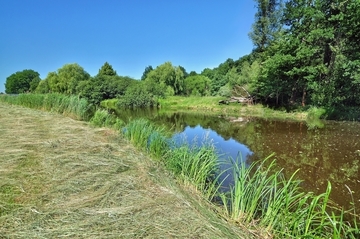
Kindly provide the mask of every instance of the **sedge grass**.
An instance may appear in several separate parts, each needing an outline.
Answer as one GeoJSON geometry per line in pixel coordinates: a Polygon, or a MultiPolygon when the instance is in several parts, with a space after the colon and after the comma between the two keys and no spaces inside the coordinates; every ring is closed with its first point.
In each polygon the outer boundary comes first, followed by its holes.
{"type": "Polygon", "coordinates": [[[289,179],[285,179],[281,170],[275,170],[275,161],[271,161],[270,164],[266,164],[269,158],[258,164],[253,162],[249,167],[242,163],[232,163],[233,175],[233,184],[230,188],[229,192],[221,193],[220,195],[226,216],[238,223],[249,225],[256,224],[261,226],[267,235],[274,235],[278,238],[356,238],[360,235],[357,226],[358,222],[354,221],[355,227],[344,221],[344,211],[330,213],[329,201],[331,189],[331,185],[329,182],[326,192],[319,195],[315,195],[310,192],[302,192],[300,185],[301,181],[295,179],[296,171],[289,179]]]}
{"type": "Polygon", "coordinates": [[[198,191],[204,194],[208,200],[212,200],[216,192],[218,187],[217,182],[217,177],[219,165],[218,157],[213,144],[207,143],[200,146],[191,146],[184,142],[182,146],[173,147],[165,156],[164,162],[166,166],[169,170],[173,172],[186,184],[191,185],[198,191]]]}
{"type": "Polygon", "coordinates": [[[86,100],[73,95],[66,95],[53,93],[51,94],[29,94],[9,95],[5,95],[0,97],[0,101],[35,109],[51,111],[80,120],[89,120],[93,114],[93,110],[86,100]]]}
{"type": "Polygon", "coordinates": [[[110,114],[107,110],[99,109],[98,109],[90,120],[90,124],[91,124],[98,127],[106,127],[113,128],[117,130],[121,130],[125,123],[120,119],[115,116],[116,115],[110,114]]]}
{"type": "Polygon", "coordinates": [[[142,119],[131,120],[124,128],[123,133],[126,138],[137,147],[147,151],[153,156],[157,158],[161,158],[165,154],[169,148],[168,141],[165,136],[164,129],[160,127],[158,127],[153,124],[148,120],[141,118],[142,119]]]}

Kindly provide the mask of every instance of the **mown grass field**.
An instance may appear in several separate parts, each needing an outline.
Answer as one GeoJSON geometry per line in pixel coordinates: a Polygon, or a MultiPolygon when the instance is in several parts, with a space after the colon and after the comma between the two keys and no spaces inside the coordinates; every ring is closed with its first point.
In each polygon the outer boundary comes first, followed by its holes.
{"type": "Polygon", "coordinates": [[[191,195],[177,184],[169,174],[124,139],[114,130],[92,127],[86,122],[78,121],[56,114],[0,103],[0,238],[250,238],[249,234],[245,234],[243,228],[227,223],[210,210],[211,206],[196,195],[191,195]]]}

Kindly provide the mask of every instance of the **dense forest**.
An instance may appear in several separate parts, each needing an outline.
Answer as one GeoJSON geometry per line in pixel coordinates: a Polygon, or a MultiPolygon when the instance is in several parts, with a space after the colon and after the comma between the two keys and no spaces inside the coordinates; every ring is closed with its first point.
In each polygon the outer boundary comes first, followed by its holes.
{"type": "Polygon", "coordinates": [[[50,72],[45,79],[41,80],[38,73],[32,70],[17,72],[8,77],[5,84],[7,94],[29,92],[41,93],[56,92],[66,94],[75,94],[88,99],[92,103],[96,105],[105,99],[118,98],[123,106],[152,106],[156,104],[158,98],[175,95],[188,96],[213,96],[218,95],[226,97],[235,96],[252,97],[256,102],[275,107],[283,107],[289,110],[313,106],[325,108],[329,112],[339,112],[353,110],[360,105],[360,0],[287,0],[254,0],[257,8],[252,30],[249,35],[253,42],[254,48],[251,54],[241,57],[237,60],[228,59],[217,67],[212,69],[207,68],[198,73],[193,71],[189,73],[181,66],[173,66],[171,62],[165,62],[154,69],[151,65],[146,67],[140,80],[118,75],[107,61],[100,69],[96,76],[90,76],[79,64],[67,64],[54,72],[50,72]]]}

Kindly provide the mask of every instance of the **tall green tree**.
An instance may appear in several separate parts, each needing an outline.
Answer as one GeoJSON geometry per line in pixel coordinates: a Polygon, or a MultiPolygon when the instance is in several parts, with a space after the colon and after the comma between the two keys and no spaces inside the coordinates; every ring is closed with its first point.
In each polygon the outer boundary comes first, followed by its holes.
{"type": "Polygon", "coordinates": [[[176,95],[180,95],[183,93],[184,87],[184,80],[185,78],[183,70],[179,67],[174,67],[171,62],[165,62],[164,64],[160,65],[150,72],[147,75],[146,81],[151,81],[158,84],[162,85],[166,85],[168,88],[167,93],[172,94],[169,92],[174,92],[172,93],[176,95]]]}
{"type": "Polygon", "coordinates": [[[85,81],[82,81],[78,84],[77,91],[80,97],[86,98],[89,102],[95,105],[99,105],[101,101],[108,99],[118,98],[124,95],[128,87],[135,83],[135,80],[129,77],[117,76],[98,75],[85,81]]]}
{"type": "Polygon", "coordinates": [[[68,94],[77,94],[78,85],[80,82],[88,80],[90,76],[82,67],[75,63],[73,64],[66,64],[56,72],[50,72],[46,78],[48,82],[49,86],[51,92],[54,92],[68,94]]]}
{"type": "Polygon", "coordinates": [[[152,66],[150,65],[146,67],[142,75],[141,80],[145,80],[146,79],[148,74],[152,71],[154,70],[152,66]]]}
{"type": "Polygon", "coordinates": [[[233,68],[228,72],[226,76],[228,79],[228,81],[235,94],[245,96],[252,96],[254,92],[255,93],[258,80],[260,72],[260,64],[256,60],[251,64],[247,61],[245,61],[242,65],[240,69],[240,72],[238,72],[237,68],[233,68]]]}
{"type": "Polygon", "coordinates": [[[255,22],[252,27],[252,31],[249,34],[257,51],[261,52],[265,51],[265,50],[278,35],[281,31],[282,27],[281,21],[282,9],[282,0],[255,0],[257,7],[257,11],[255,15],[255,22]]]}
{"type": "Polygon", "coordinates": [[[25,70],[14,73],[8,77],[7,78],[5,84],[5,93],[10,94],[16,94],[28,92],[33,92],[36,88],[40,81],[40,74],[37,72],[33,70],[25,70]]]}
{"type": "Polygon", "coordinates": [[[107,76],[113,76],[117,75],[116,71],[113,68],[108,62],[105,62],[103,66],[99,69],[98,75],[107,76]]]}
{"type": "Polygon", "coordinates": [[[202,75],[192,75],[194,76],[189,76],[186,78],[185,79],[184,83],[185,95],[192,95],[203,96],[210,95],[211,80],[207,77],[202,75]]]}

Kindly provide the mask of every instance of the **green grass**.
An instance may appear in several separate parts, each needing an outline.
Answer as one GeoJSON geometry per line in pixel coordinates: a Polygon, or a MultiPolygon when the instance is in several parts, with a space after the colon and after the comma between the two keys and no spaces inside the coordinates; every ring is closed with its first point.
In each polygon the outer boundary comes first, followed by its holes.
{"type": "Polygon", "coordinates": [[[232,163],[234,184],[230,188],[229,192],[220,194],[224,208],[227,217],[240,224],[251,225],[255,223],[261,227],[266,235],[275,235],[276,238],[357,238],[360,234],[360,232],[357,227],[358,223],[356,217],[354,217],[354,226],[343,220],[345,212],[341,211],[334,212],[330,206],[329,198],[331,191],[331,185],[329,182],[326,192],[319,195],[315,195],[310,192],[303,192],[300,185],[301,181],[295,179],[296,171],[289,179],[285,179],[281,170],[275,170],[275,160],[267,165],[269,158],[259,164],[253,163],[248,167],[243,163],[232,163]]]}
{"type": "Polygon", "coordinates": [[[106,127],[113,128],[120,131],[125,124],[122,120],[118,118],[114,115],[109,113],[107,110],[99,109],[98,109],[90,120],[90,124],[91,124],[98,127],[106,127]]]}
{"type": "Polygon", "coordinates": [[[164,132],[164,128],[156,126],[148,120],[144,119],[137,119],[129,122],[124,128],[123,133],[125,137],[132,143],[139,148],[147,151],[154,157],[159,159],[162,158],[169,148],[168,141],[166,137],[164,132]]]}
{"type": "Polygon", "coordinates": [[[164,162],[167,168],[175,174],[185,185],[189,185],[205,195],[205,199],[211,200],[213,199],[217,191],[218,186],[217,179],[219,164],[218,157],[213,144],[205,142],[202,146],[192,146],[185,143],[179,146],[172,147],[164,157],[164,162]]]}
{"type": "Polygon", "coordinates": [[[30,108],[49,111],[54,112],[80,120],[88,120],[92,117],[94,109],[91,107],[85,99],[80,99],[79,97],[71,95],[72,96],[66,95],[54,93],[55,94],[30,94],[8,95],[0,95],[0,102],[4,102],[12,104],[24,106],[30,108]]]}
{"type": "Polygon", "coordinates": [[[279,110],[274,110],[259,104],[251,105],[235,103],[231,103],[228,105],[219,104],[219,101],[225,99],[224,97],[199,97],[193,96],[189,97],[173,96],[162,99],[159,100],[160,106],[162,110],[183,111],[189,112],[187,111],[205,112],[208,114],[218,114],[229,116],[249,116],[266,118],[283,119],[287,119],[304,120],[306,117],[306,113],[302,112],[290,112],[279,110]]]}

